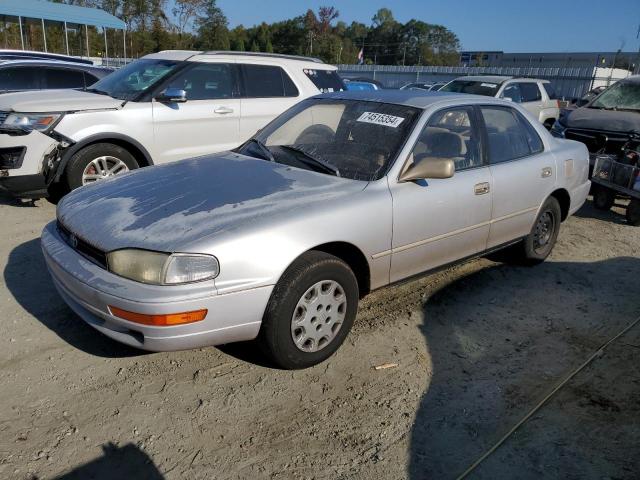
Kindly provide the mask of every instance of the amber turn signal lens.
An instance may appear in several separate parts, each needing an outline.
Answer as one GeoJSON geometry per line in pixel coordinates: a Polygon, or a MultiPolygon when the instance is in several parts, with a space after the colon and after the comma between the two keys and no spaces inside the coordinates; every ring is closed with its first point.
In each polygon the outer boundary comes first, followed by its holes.
{"type": "Polygon", "coordinates": [[[146,325],[157,326],[170,326],[191,323],[204,320],[208,311],[207,309],[178,313],[168,314],[143,314],[124,310],[109,305],[109,309],[113,315],[132,322],[146,325]]]}

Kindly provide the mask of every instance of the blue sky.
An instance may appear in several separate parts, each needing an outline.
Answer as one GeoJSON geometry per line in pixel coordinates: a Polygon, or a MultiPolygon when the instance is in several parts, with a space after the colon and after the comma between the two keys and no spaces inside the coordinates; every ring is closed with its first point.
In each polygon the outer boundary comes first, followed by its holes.
{"type": "Polygon", "coordinates": [[[270,22],[286,19],[303,13],[309,8],[316,10],[321,5],[334,5],[340,12],[340,19],[348,23],[355,20],[369,25],[371,18],[379,8],[387,7],[392,10],[396,19],[403,22],[414,18],[427,22],[441,24],[456,32],[465,50],[502,50],[507,52],[584,51],[615,51],[624,43],[624,51],[637,51],[640,41],[635,38],[640,20],[640,0],[528,0],[491,0],[487,1],[469,0],[450,0],[442,3],[429,0],[397,0],[393,1],[357,0],[218,0],[218,4],[226,14],[232,27],[241,24],[249,26],[265,21],[270,22]]]}

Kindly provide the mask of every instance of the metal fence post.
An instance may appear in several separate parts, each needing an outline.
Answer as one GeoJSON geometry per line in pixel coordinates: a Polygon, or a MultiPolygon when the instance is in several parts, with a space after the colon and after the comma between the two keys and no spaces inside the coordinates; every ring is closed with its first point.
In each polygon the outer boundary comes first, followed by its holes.
{"type": "Polygon", "coordinates": [[[44,19],[42,18],[41,20],[43,32],[44,48],[45,52],[48,52],[47,47],[46,32],[44,19]]]}
{"type": "Polygon", "coordinates": [[[19,28],[21,43],[22,50],[24,50],[25,49],[23,32],[22,23],[22,17],[20,16],[18,17],[19,21],[19,28]]]}

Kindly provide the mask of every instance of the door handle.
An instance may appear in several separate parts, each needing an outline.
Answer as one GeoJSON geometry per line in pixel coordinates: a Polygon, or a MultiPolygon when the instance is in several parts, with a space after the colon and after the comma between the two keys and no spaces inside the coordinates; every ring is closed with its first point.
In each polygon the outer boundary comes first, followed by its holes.
{"type": "Polygon", "coordinates": [[[474,186],[474,193],[477,195],[482,195],[488,193],[490,190],[490,184],[487,182],[482,182],[484,183],[479,183],[474,186]]]}
{"type": "Polygon", "coordinates": [[[229,114],[234,112],[234,109],[229,107],[222,106],[214,109],[214,113],[219,114],[229,114]]]}
{"type": "Polygon", "coordinates": [[[542,169],[541,176],[542,178],[546,178],[551,176],[552,174],[552,168],[550,167],[545,167],[542,169]]]}

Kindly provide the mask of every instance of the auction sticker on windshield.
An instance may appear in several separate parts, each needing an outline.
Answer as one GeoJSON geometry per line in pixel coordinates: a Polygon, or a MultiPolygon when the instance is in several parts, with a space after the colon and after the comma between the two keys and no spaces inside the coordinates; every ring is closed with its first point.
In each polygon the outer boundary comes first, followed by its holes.
{"type": "Polygon", "coordinates": [[[365,112],[356,120],[360,122],[375,124],[386,126],[394,128],[398,127],[404,120],[404,118],[390,115],[372,112],[365,112]]]}

